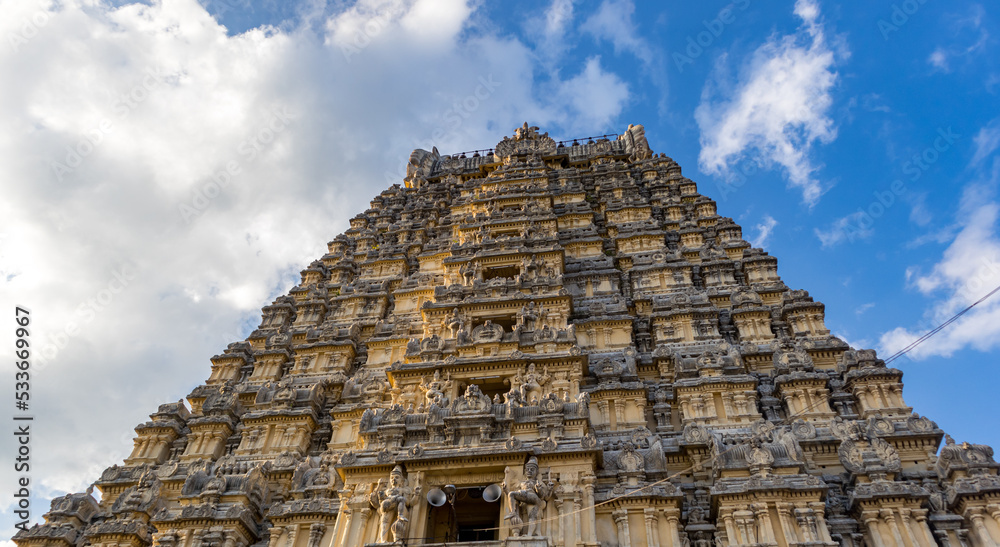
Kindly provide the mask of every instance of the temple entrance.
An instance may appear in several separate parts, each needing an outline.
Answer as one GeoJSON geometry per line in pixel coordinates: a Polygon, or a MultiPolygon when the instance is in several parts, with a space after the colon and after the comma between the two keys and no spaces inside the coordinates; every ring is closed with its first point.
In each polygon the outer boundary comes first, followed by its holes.
{"type": "Polygon", "coordinates": [[[501,505],[500,501],[490,503],[483,499],[483,487],[473,487],[469,488],[459,488],[455,494],[454,504],[446,503],[439,507],[430,507],[427,543],[490,541],[498,539],[501,505]]]}

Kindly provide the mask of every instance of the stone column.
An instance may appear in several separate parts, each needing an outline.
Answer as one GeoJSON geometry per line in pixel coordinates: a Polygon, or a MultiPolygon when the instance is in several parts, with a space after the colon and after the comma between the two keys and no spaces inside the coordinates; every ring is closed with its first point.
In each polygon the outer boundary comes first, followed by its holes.
{"type": "Polygon", "coordinates": [[[609,404],[607,400],[597,401],[597,406],[603,422],[603,429],[610,429],[611,425],[610,415],[609,410],[609,404]]]}
{"type": "Polygon", "coordinates": [[[656,509],[652,508],[644,508],[644,516],[646,532],[647,547],[660,547],[660,544],[658,530],[658,515],[656,509]]]}
{"type": "Polygon", "coordinates": [[[628,513],[626,509],[620,509],[613,511],[612,516],[617,527],[619,544],[623,546],[631,546],[630,531],[628,521],[628,513]]]}
{"type": "Polygon", "coordinates": [[[290,525],[286,527],[287,533],[287,539],[285,545],[287,547],[294,547],[299,525],[295,524],[296,525],[290,525]]]}
{"type": "Polygon", "coordinates": [[[776,506],[782,530],[786,543],[791,544],[798,542],[802,539],[797,531],[792,515],[793,505],[785,502],[778,502],[776,506]]]}
{"type": "Polygon", "coordinates": [[[680,528],[679,520],[680,514],[679,509],[669,509],[665,511],[665,516],[667,520],[671,541],[671,547],[681,547],[680,528]]]}
{"type": "Polygon", "coordinates": [[[583,504],[586,509],[581,516],[583,524],[582,531],[583,538],[584,543],[593,544],[597,544],[596,529],[596,516],[594,506],[594,494],[596,477],[592,474],[586,474],[581,479],[584,495],[583,504]]]}
{"type": "Polygon", "coordinates": [[[309,535],[308,547],[318,547],[326,529],[325,523],[319,522],[311,525],[309,535]]]}
{"type": "Polygon", "coordinates": [[[615,412],[615,417],[616,419],[614,424],[616,428],[621,428],[624,424],[628,423],[625,410],[626,409],[626,405],[625,401],[621,400],[614,400],[615,412]]]}
{"type": "Polygon", "coordinates": [[[268,547],[277,547],[279,541],[282,534],[283,528],[278,526],[272,526],[269,532],[268,547]]]}
{"type": "Polygon", "coordinates": [[[890,509],[883,509],[878,512],[880,516],[892,532],[895,541],[895,545],[899,547],[905,547],[905,546],[898,524],[896,520],[894,511],[890,509]]]}
{"type": "Polygon", "coordinates": [[[723,521],[730,544],[735,543],[740,543],[740,535],[737,530],[735,520],[731,509],[724,511],[720,510],[720,519],[723,521]]]}
{"type": "Polygon", "coordinates": [[[581,514],[582,504],[579,496],[574,496],[573,503],[572,511],[573,509],[572,527],[573,533],[572,535],[573,539],[571,545],[577,546],[582,539],[581,514]]]}
{"type": "Polygon", "coordinates": [[[556,502],[559,513],[557,529],[557,536],[556,543],[566,545],[570,543],[569,538],[572,534],[568,533],[570,529],[569,521],[571,520],[572,506],[572,500],[567,497],[556,502]]]}
{"type": "Polygon", "coordinates": [[[874,547],[887,547],[882,537],[879,527],[878,510],[870,510],[862,512],[862,520],[868,529],[870,537],[874,547]]]}
{"type": "MultiPolygon", "coordinates": [[[[350,529],[353,519],[353,512],[347,503],[342,503],[336,521],[333,535],[334,545],[345,545],[346,539],[350,529]]],[[[341,499],[348,500],[350,494],[345,495],[345,491],[341,491],[341,499]]]]}
{"type": "Polygon", "coordinates": [[[832,538],[825,520],[825,504],[822,502],[813,502],[808,505],[812,508],[816,521],[816,527],[818,531],[820,541],[833,542],[832,538]]]}
{"type": "Polygon", "coordinates": [[[755,514],[755,518],[759,531],[757,541],[760,543],[776,543],[777,541],[771,526],[769,511],[766,503],[753,504],[751,508],[755,514]]]}
{"type": "Polygon", "coordinates": [[[808,522],[808,516],[809,510],[802,508],[796,508],[794,512],[799,529],[803,536],[803,540],[806,542],[812,542],[816,539],[813,534],[808,522]]]}
{"type": "Polygon", "coordinates": [[[910,540],[910,544],[916,547],[921,545],[913,533],[911,518],[910,519],[911,513],[910,509],[904,508],[899,510],[904,530],[908,539],[910,540]]]}
{"type": "Polygon", "coordinates": [[[360,514],[358,520],[359,522],[357,538],[359,545],[367,542],[364,536],[368,521],[372,513],[372,509],[369,507],[365,507],[360,510],[360,514]]]}
{"type": "Polygon", "coordinates": [[[969,511],[969,517],[973,524],[973,527],[980,539],[980,542],[984,545],[996,545],[997,543],[993,538],[988,529],[984,521],[983,508],[976,508],[969,511]]]}

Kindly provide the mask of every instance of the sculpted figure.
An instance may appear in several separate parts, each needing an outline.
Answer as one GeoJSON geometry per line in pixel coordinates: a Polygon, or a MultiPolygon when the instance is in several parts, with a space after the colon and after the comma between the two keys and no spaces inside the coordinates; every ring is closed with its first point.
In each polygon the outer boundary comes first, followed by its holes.
{"type": "Polygon", "coordinates": [[[432,379],[424,378],[420,385],[420,389],[424,391],[426,401],[428,405],[434,403],[442,407],[447,405],[447,398],[445,395],[446,391],[451,389],[453,382],[450,378],[446,378],[442,379],[440,369],[435,371],[432,379]]]}
{"type": "Polygon", "coordinates": [[[451,332],[452,338],[457,337],[457,333],[464,328],[465,323],[462,317],[457,308],[454,308],[448,320],[448,324],[447,325],[451,332]]]}
{"type": "Polygon", "coordinates": [[[380,516],[379,537],[379,543],[390,543],[406,539],[409,521],[409,509],[418,497],[421,490],[419,486],[412,489],[406,485],[406,479],[401,466],[397,465],[390,474],[388,487],[383,487],[383,482],[381,478],[374,491],[369,495],[369,501],[372,507],[378,510],[380,516]]]}
{"type": "Polygon", "coordinates": [[[550,378],[547,372],[547,367],[543,367],[543,371],[538,374],[535,363],[529,363],[526,373],[523,377],[523,382],[521,385],[522,399],[533,404],[533,401],[541,399],[543,392],[543,386],[549,382],[550,378]]]}
{"type": "Polygon", "coordinates": [[[525,521],[527,521],[527,527],[526,536],[534,536],[538,530],[538,521],[547,501],[553,496],[555,484],[550,481],[544,482],[538,479],[538,465],[536,457],[531,457],[524,467],[524,479],[517,486],[517,490],[507,491],[506,481],[503,485],[507,495],[508,511],[505,520],[511,520],[512,533],[515,537],[521,535],[525,521]]]}
{"type": "Polygon", "coordinates": [[[520,312],[517,315],[517,325],[525,330],[530,331],[534,330],[538,316],[536,310],[535,302],[533,300],[521,308],[520,312]]]}

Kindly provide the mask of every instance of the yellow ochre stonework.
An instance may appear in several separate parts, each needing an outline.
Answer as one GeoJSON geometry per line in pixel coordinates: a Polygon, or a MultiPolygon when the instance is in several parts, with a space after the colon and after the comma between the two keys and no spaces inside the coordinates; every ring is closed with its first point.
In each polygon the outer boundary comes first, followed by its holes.
{"type": "Polygon", "coordinates": [[[302,274],[302,283],[264,308],[260,328],[212,359],[211,376],[182,402],[162,405],[137,431],[134,452],[95,481],[102,494],[100,504],[89,492],[55,498],[44,523],[14,536],[18,547],[329,547],[370,545],[587,546],[703,547],[723,546],[984,547],[1000,544],[1000,478],[991,447],[953,442],[930,420],[913,413],[902,398],[902,375],[867,350],[853,350],[824,326],[824,305],[781,282],[775,258],[747,243],[733,220],[722,216],[671,158],[651,152],[642,126],[630,126],[620,137],[558,142],[526,124],[491,150],[450,156],[418,149],[411,155],[405,181],[376,197],[302,274]]]}

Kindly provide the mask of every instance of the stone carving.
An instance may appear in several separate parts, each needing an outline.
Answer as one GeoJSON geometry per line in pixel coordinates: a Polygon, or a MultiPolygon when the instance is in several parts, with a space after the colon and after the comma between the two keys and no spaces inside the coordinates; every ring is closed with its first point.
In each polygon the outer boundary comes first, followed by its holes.
{"type": "Polygon", "coordinates": [[[433,377],[429,378],[424,378],[419,387],[424,393],[427,405],[435,404],[442,407],[448,404],[446,393],[453,387],[453,383],[448,377],[442,378],[440,369],[434,371],[433,377]]]}
{"type": "MultiPolygon", "coordinates": [[[[538,521],[547,501],[553,496],[555,484],[551,480],[543,481],[538,478],[539,472],[537,459],[532,456],[524,466],[523,474],[525,478],[515,485],[514,489],[508,490],[505,481],[504,488],[506,495],[508,513],[504,518],[509,521],[513,536],[517,537],[522,535],[530,537],[535,536],[538,529],[538,521]]],[[[506,474],[511,474],[509,468],[506,474]]]]}
{"type": "Polygon", "coordinates": [[[467,388],[463,396],[456,398],[451,411],[456,414],[475,414],[484,413],[492,409],[492,402],[489,397],[482,393],[479,387],[474,384],[470,384],[467,388]]]}
{"type": "Polygon", "coordinates": [[[386,543],[404,540],[407,536],[409,525],[409,511],[420,494],[421,489],[419,485],[413,488],[408,487],[402,467],[397,465],[390,474],[388,484],[384,486],[381,478],[369,498],[370,505],[379,512],[379,542],[386,543]]]}

